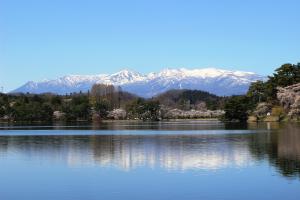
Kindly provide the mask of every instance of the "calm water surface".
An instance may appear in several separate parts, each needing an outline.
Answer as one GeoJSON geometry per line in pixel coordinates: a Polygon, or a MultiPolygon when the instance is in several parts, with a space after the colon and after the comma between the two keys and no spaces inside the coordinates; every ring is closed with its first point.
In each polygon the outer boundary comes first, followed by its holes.
{"type": "Polygon", "coordinates": [[[116,122],[93,125],[84,124],[70,125],[61,124],[49,125],[0,125],[0,200],[90,200],[98,199],[109,200],[115,199],[136,200],[160,199],[181,200],[239,199],[237,200],[258,199],[283,200],[300,199],[300,124],[272,124],[268,123],[241,125],[231,124],[227,125],[212,121],[181,121],[177,122],[144,123],[136,122],[116,122]]]}

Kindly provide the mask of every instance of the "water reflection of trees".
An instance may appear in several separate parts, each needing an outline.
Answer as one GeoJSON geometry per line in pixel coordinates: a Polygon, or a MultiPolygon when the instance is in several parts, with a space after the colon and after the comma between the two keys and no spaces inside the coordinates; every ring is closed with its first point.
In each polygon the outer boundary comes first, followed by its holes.
{"type": "Polygon", "coordinates": [[[233,138],[229,135],[225,137],[223,136],[195,136],[197,135],[189,136],[174,136],[166,135],[164,136],[106,136],[104,140],[96,136],[93,139],[94,159],[102,165],[114,165],[128,170],[142,165],[162,167],[169,170],[174,169],[178,170],[197,169],[213,169],[222,168],[230,166],[239,167],[250,162],[251,156],[248,152],[244,138],[233,138]]]}
{"type": "Polygon", "coordinates": [[[75,130],[73,129],[80,130],[178,130],[217,130],[215,129],[224,130],[224,124],[218,121],[214,120],[196,120],[162,121],[133,121],[129,121],[125,120],[115,121],[111,121],[95,122],[92,123],[88,122],[64,122],[42,123],[29,123],[31,124],[26,123],[0,124],[0,130],[75,130]]]}
{"type": "Polygon", "coordinates": [[[282,175],[289,177],[293,177],[297,176],[300,177],[300,128],[299,124],[272,124],[271,127],[276,126],[280,128],[271,132],[266,134],[264,133],[251,135],[249,143],[249,149],[256,159],[260,160],[267,159],[271,165],[275,166],[282,175]]]}
{"type": "Polygon", "coordinates": [[[215,169],[229,167],[239,167],[251,163],[251,156],[248,151],[247,146],[247,141],[242,137],[236,137],[233,135],[142,135],[125,135],[121,136],[115,135],[100,136],[95,135],[93,136],[9,136],[1,138],[0,147],[0,152],[4,152],[13,151],[26,156],[66,161],[70,164],[91,163],[98,164],[102,166],[115,166],[122,169],[129,170],[140,166],[161,167],[169,170],[208,169],[215,169]]]}
{"type": "Polygon", "coordinates": [[[115,166],[122,169],[129,170],[140,166],[161,167],[170,170],[209,169],[207,170],[231,167],[242,167],[246,165],[251,164],[256,160],[262,161],[267,160],[273,166],[283,175],[289,177],[300,177],[300,126],[296,124],[277,125],[257,124],[251,124],[248,129],[258,130],[257,133],[251,134],[203,135],[121,135],[67,136],[0,136],[0,156],[12,152],[35,158],[65,162],[71,165],[82,164],[93,164],[103,166],[115,166]],[[266,132],[267,127],[274,130],[266,132]]]}

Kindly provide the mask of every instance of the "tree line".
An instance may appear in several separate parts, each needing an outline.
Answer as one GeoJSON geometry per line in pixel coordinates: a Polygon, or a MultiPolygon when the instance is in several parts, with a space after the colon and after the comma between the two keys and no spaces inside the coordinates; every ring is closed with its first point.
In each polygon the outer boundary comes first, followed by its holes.
{"type": "Polygon", "coordinates": [[[68,121],[86,121],[107,119],[108,112],[119,108],[125,109],[129,113],[128,117],[132,119],[142,119],[157,120],[159,108],[159,103],[151,99],[147,100],[136,96],[127,92],[122,91],[121,88],[103,84],[95,84],[88,93],[74,93],[65,95],[45,94],[0,94],[0,119],[3,121],[24,121],[28,122],[61,120],[68,121]]]}
{"type": "Polygon", "coordinates": [[[126,119],[157,120],[161,118],[160,114],[162,106],[165,109],[176,109],[188,110],[193,109],[198,110],[213,109],[222,109],[224,106],[224,97],[220,97],[206,92],[194,90],[171,90],[150,99],[145,99],[124,91],[119,87],[103,84],[96,84],[86,93],[75,93],[63,95],[47,94],[0,94],[0,119],[8,121],[50,121],[54,120],[75,121],[84,121],[108,119],[111,111],[118,109],[126,111],[126,119]]]}
{"type": "Polygon", "coordinates": [[[225,114],[223,119],[227,121],[246,121],[250,115],[254,114],[259,115],[258,111],[263,109],[263,108],[271,114],[283,117],[286,112],[281,105],[277,97],[278,87],[285,87],[300,83],[300,63],[296,64],[284,64],[275,70],[275,72],[264,81],[259,81],[253,82],[250,86],[248,91],[246,95],[234,96],[228,98],[224,106],[225,114]]]}

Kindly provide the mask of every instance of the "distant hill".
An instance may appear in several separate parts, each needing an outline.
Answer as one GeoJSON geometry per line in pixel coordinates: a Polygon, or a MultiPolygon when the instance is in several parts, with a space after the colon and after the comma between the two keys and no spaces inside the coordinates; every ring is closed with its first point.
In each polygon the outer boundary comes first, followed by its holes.
{"type": "Polygon", "coordinates": [[[213,110],[223,108],[225,97],[220,97],[216,95],[207,92],[196,90],[171,90],[154,97],[154,99],[158,101],[163,105],[172,108],[176,108],[185,110],[196,109],[200,110],[205,108],[213,110]]]}
{"type": "Polygon", "coordinates": [[[172,89],[183,89],[207,91],[220,96],[227,96],[235,94],[245,94],[251,83],[257,80],[263,80],[264,77],[251,72],[233,71],[211,68],[189,70],[184,68],[179,69],[166,69],[156,73],[150,73],[147,75],[143,75],[139,73],[127,70],[123,70],[117,73],[109,75],[108,74],[92,75],[72,75],[66,76],[53,80],[47,80],[39,82],[35,82],[31,81],[16,89],[11,93],[33,93],[37,94],[44,93],[50,93],[63,94],[77,92],[86,92],[91,89],[92,85],[96,83],[100,83],[109,84],[117,86],[121,86],[123,90],[140,96],[149,98],[157,95],[172,89]]]}

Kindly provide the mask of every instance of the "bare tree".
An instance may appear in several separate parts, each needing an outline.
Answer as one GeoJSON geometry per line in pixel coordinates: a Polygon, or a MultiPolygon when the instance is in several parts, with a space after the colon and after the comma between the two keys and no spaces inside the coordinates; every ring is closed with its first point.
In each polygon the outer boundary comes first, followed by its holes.
{"type": "Polygon", "coordinates": [[[108,102],[110,106],[111,109],[118,108],[120,107],[121,101],[120,91],[121,93],[121,87],[116,87],[112,85],[100,84],[94,84],[92,87],[90,97],[92,104],[94,105],[104,100],[108,102]]]}

